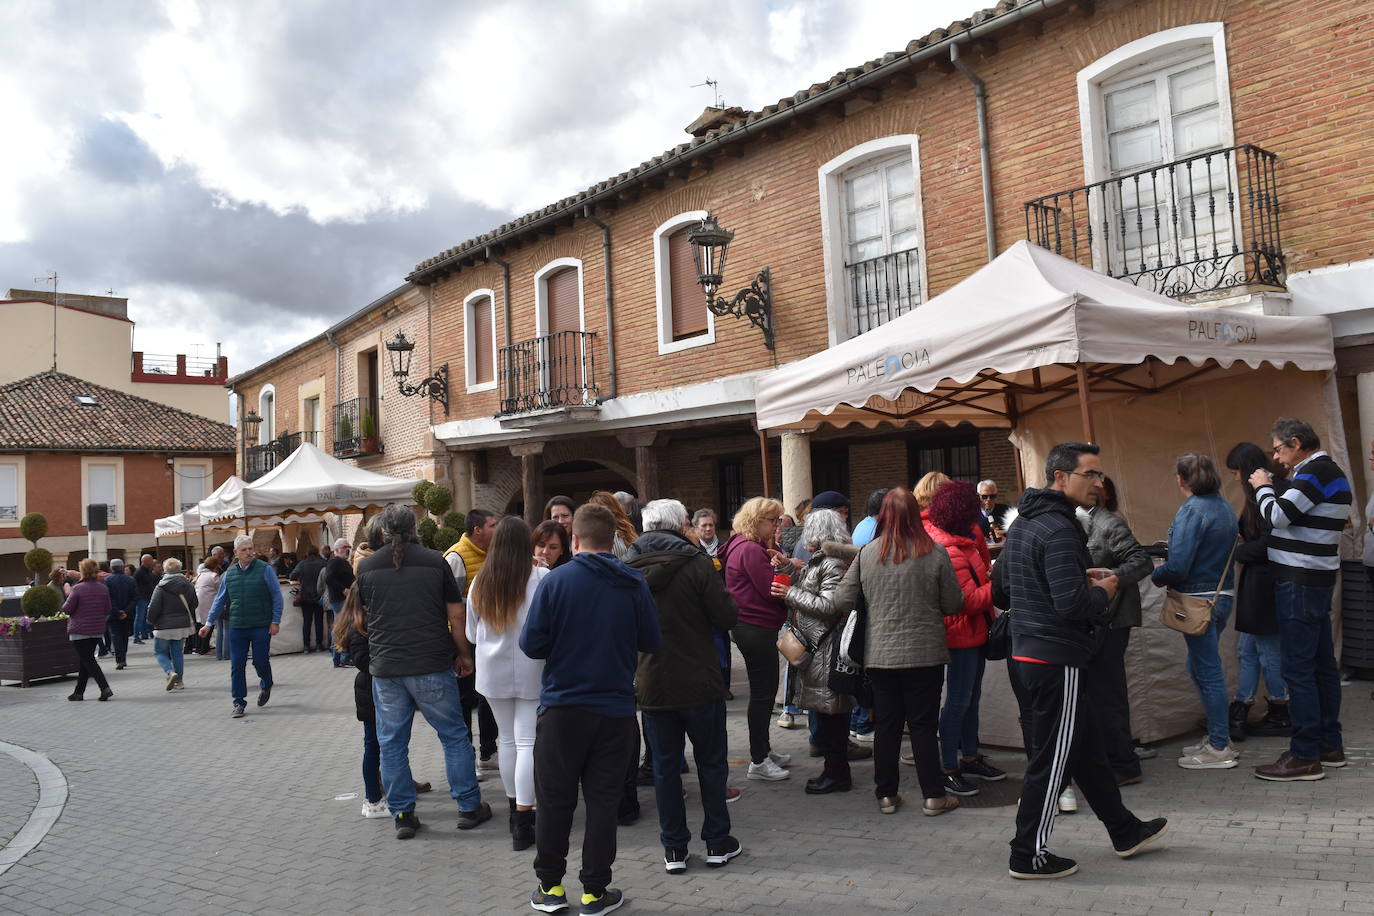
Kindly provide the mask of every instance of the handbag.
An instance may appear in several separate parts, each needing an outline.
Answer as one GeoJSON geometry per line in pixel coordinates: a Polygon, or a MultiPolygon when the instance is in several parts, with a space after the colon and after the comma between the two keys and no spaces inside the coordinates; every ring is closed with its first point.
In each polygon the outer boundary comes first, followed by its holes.
{"type": "Polygon", "coordinates": [[[295,586],[290,589],[290,593],[292,597],[292,605],[296,607],[301,607],[306,603],[300,586],[295,586]]]}
{"type": "MultiPolygon", "coordinates": [[[[838,654],[848,666],[857,669],[862,669],[866,655],[867,603],[862,591],[861,569],[857,576],[860,585],[858,598],[854,607],[850,612],[844,623],[838,644],[838,654]]],[[[856,567],[860,561],[856,555],[855,561],[856,567]]]]}
{"type": "Polygon", "coordinates": [[[987,640],[983,647],[984,658],[988,660],[1000,660],[1008,658],[1011,648],[1011,636],[1009,627],[1011,611],[1006,611],[990,619],[988,627],[987,640]]]}
{"type": "Polygon", "coordinates": [[[1211,598],[1185,594],[1172,588],[1167,588],[1164,602],[1161,611],[1161,624],[1187,635],[1200,635],[1206,631],[1212,620],[1212,612],[1218,600],[1227,574],[1231,567],[1236,547],[1234,542],[1215,589],[1211,598]]]}
{"type": "Polygon", "coordinates": [[[812,656],[813,648],[807,642],[803,633],[796,629],[789,623],[782,627],[776,644],[779,651],[792,667],[804,664],[812,656]]]}

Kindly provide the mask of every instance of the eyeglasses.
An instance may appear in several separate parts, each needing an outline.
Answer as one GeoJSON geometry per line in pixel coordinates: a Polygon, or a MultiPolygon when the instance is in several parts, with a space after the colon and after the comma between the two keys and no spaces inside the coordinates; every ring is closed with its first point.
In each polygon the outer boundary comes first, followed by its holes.
{"type": "Polygon", "coordinates": [[[1294,447],[1288,443],[1295,440],[1289,440],[1287,441],[1278,443],[1273,445],[1272,453],[1276,455],[1283,449],[1294,447]]]}
{"type": "Polygon", "coordinates": [[[999,494],[979,494],[978,496],[979,500],[996,500],[998,495],[999,494]]]}
{"type": "Polygon", "coordinates": [[[777,517],[771,517],[765,520],[775,525],[780,525],[782,522],[782,517],[781,516],[777,517]]]}
{"type": "Polygon", "coordinates": [[[1092,481],[1100,483],[1105,480],[1106,476],[1102,471],[1091,470],[1086,472],[1070,471],[1070,475],[1082,476],[1092,481]]]}

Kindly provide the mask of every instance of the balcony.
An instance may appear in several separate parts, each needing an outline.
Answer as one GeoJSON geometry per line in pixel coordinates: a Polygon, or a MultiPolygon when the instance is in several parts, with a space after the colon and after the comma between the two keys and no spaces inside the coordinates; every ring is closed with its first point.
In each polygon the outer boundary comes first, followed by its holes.
{"type": "Polygon", "coordinates": [[[596,377],[595,350],[596,334],[590,332],[562,331],[499,348],[499,376],[501,396],[498,417],[520,414],[555,412],[565,414],[582,409],[596,409],[599,405],[599,389],[596,377]]]}
{"type": "Polygon", "coordinates": [[[379,415],[377,399],[363,397],[333,405],[331,427],[334,435],[332,452],[335,457],[360,457],[382,453],[382,445],[379,433],[379,415]]]}
{"type": "Polygon", "coordinates": [[[1173,298],[1240,290],[1252,286],[1284,288],[1286,276],[1280,241],[1279,208],[1275,175],[1277,155],[1247,144],[1186,157],[1170,163],[1032,200],[1025,204],[1027,236],[1031,241],[1099,272],[1173,298]]]}
{"type": "Polygon", "coordinates": [[[131,355],[131,380],[136,382],[223,385],[228,377],[228,357],[209,358],[191,357],[185,354],[165,355],[149,354],[135,350],[131,355]]]}
{"type": "Polygon", "coordinates": [[[278,464],[298,448],[302,440],[302,433],[293,434],[284,432],[281,436],[259,445],[248,447],[245,452],[244,461],[244,482],[252,482],[273,470],[278,464]]]}
{"type": "Polygon", "coordinates": [[[878,327],[918,306],[921,301],[919,250],[913,248],[845,265],[848,283],[848,302],[851,332],[856,336],[878,327]]]}

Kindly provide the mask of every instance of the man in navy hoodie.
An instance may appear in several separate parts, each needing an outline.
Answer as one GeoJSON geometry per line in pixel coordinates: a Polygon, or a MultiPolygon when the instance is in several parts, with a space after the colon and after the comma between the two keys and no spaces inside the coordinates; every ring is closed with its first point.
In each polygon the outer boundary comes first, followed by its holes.
{"type": "Polygon", "coordinates": [[[617,909],[623,902],[622,892],[609,886],[616,849],[617,811],[621,796],[635,713],[634,681],[639,652],[654,653],[661,645],[656,607],[644,576],[612,556],[616,522],[607,509],[587,504],[575,512],[572,528],[573,560],[549,573],[536,591],[520,640],[520,647],[529,658],[545,659],[535,746],[535,785],[537,806],[535,871],[540,883],[531,895],[531,907],[546,913],[568,909],[567,894],[562,885],[579,786],[587,805],[580,876],[582,886],[581,913],[600,914],[617,909]]]}
{"type": "Polygon", "coordinates": [[[1094,507],[1105,477],[1096,444],[1060,443],[1046,457],[1046,489],[1028,489],[1021,499],[1017,524],[1009,529],[997,573],[1010,595],[1012,651],[1008,662],[1014,682],[1019,682],[1028,761],[1011,848],[1009,874],[1016,879],[1063,878],[1078,871],[1075,862],[1047,851],[1062,782],[1069,773],[1108,832],[1117,855],[1128,859],[1167,831],[1166,818],[1143,822],[1124,806],[1090,699],[1080,703],[1080,676],[1099,646],[1096,631],[1110,622],[1109,604],[1117,588],[1117,577],[1108,570],[1090,570],[1086,536],[1075,516],[1075,507],[1094,507]]]}

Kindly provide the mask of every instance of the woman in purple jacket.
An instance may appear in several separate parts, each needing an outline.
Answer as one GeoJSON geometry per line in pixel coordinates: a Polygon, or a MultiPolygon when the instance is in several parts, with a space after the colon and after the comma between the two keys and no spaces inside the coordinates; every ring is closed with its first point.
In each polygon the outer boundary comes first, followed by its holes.
{"type": "Polygon", "coordinates": [[[781,557],[775,547],[776,532],[783,516],[783,505],[776,500],[756,496],[747,501],[733,517],[731,538],[720,548],[719,555],[724,565],[726,587],[739,609],[738,624],[731,630],[745,662],[750,691],[747,715],[751,761],[747,774],[748,778],[774,781],[789,778],[790,755],[772,752],[769,732],[772,708],[779,681],[779,656],[776,646],[779,630],[786,616],[786,606],[782,600],[772,595],[775,557],[781,557]]]}
{"type": "Polygon", "coordinates": [[[81,579],[71,590],[61,609],[69,618],[67,632],[79,658],[79,669],[75,692],[67,697],[71,701],[82,701],[88,678],[93,678],[100,689],[99,700],[105,701],[114,695],[95,657],[100,639],[104,634],[111,609],[111,603],[108,590],[99,580],[99,565],[94,559],[86,558],[79,565],[81,579]]]}

